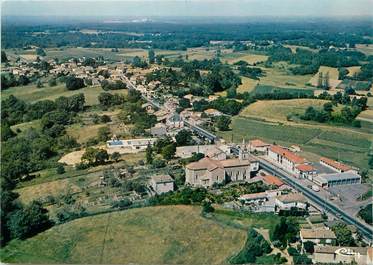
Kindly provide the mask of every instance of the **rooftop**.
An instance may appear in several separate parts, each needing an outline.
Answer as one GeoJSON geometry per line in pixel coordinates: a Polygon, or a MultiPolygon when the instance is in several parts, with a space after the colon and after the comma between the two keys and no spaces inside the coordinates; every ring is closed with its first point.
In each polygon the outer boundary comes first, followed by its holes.
{"type": "Polygon", "coordinates": [[[322,182],[334,181],[341,180],[356,179],[360,179],[361,177],[361,176],[354,172],[350,171],[350,172],[337,173],[327,174],[323,174],[316,177],[317,178],[322,182]]]}
{"type": "Polygon", "coordinates": [[[267,175],[263,177],[264,182],[265,182],[270,185],[276,185],[278,187],[282,186],[284,184],[282,180],[275,176],[271,175],[267,175]]]}
{"type": "Polygon", "coordinates": [[[303,239],[336,239],[335,233],[331,230],[324,228],[319,228],[317,229],[302,229],[300,230],[300,234],[303,239]]]}
{"type": "Polygon", "coordinates": [[[254,147],[263,147],[271,145],[267,143],[262,141],[263,140],[258,139],[254,139],[254,140],[249,141],[250,145],[254,147]]]}
{"type": "Polygon", "coordinates": [[[297,168],[297,169],[302,172],[307,172],[316,171],[316,170],[312,165],[306,164],[301,164],[295,167],[297,168]]]}
{"type": "Polygon", "coordinates": [[[296,164],[301,164],[305,162],[305,159],[288,150],[277,145],[272,145],[270,148],[271,151],[280,155],[284,157],[290,161],[296,164]]]}
{"type": "Polygon", "coordinates": [[[282,195],[278,196],[277,199],[285,203],[300,202],[306,203],[307,201],[305,197],[300,193],[288,193],[290,194],[282,195]]]}
{"type": "Polygon", "coordinates": [[[249,166],[251,161],[247,160],[233,159],[223,160],[219,160],[221,161],[214,160],[208,157],[206,157],[196,162],[193,162],[187,165],[186,164],[186,168],[194,170],[203,170],[203,169],[211,171],[217,168],[224,168],[240,166],[249,166]]]}
{"type": "Polygon", "coordinates": [[[320,160],[320,162],[323,162],[327,164],[332,167],[342,171],[347,171],[352,169],[348,166],[344,164],[331,159],[325,157],[321,157],[320,160]]]}
{"type": "Polygon", "coordinates": [[[317,253],[328,253],[333,254],[337,252],[343,254],[341,253],[346,253],[346,255],[351,255],[353,253],[359,253],[362,255],[367,255],[368,249],[370,248],[364,247],[350,247],[332,246],[328,246],[330,245],[324,246],[316,245],[314,248],[314,252],[317,253]],[[351,254],[347,254],[350,253],[352,253],[351,254]]]}
{"type": "Polygon", "coordinates": [[[242,195],[238,198],[241,200],[246,200],[255,199],[266,198],[268,196],[266,192],[258,192],[260,193],[246,194],[242,195]]]}
{"type": "Polygon", "coordinates": [[[152,176],[151,178],[154,182],[159,183],[174,182],[173,178],[169,175],[154,175],[156,176],[152,176]]]}

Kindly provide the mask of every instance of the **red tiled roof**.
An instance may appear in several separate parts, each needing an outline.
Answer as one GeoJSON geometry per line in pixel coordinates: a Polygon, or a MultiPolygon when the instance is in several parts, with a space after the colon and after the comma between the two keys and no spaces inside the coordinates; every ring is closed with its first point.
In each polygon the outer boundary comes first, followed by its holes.
{"type": "Polygon", "coordinates": [[[288,150],[276,145],[272,145],[270,148],[271,151],[280,155],[284,157],[290,161],[296,164],[301,164],[305,162],[305,159],[299,156],[288,150]]]}
{"type": "Polygon", "coordinates": [[[305,164],[301,164],[295,167],[297,168],[297,169],[302,172],[306,172],[315,171],[315,168],[311,165],[305,164]]]}
{"type": "Polygon", "coordinates": [[[348,166],[344,164],[331,159],[325,157],[321,157],[320,160],[320,161],[325,163],[329,165],[330,165],[330,166],[342,171],[347,171],[352,169],[348,166]]]}
{"type": "Polygon", "coordinates": [[[278,187],[282,186],[284,184],[278,177],[270,175],[267,175],[263,177],[264,182],[265,182],[270,185],[276,185],[278,187]]]}
{"type": "Polygon", "coordinates": [[[271,145],[267,143],[266,143],[259,139],[256,139],[252,140],[249,142],[251,146],[256,147],[263,147],[271,145]]]}

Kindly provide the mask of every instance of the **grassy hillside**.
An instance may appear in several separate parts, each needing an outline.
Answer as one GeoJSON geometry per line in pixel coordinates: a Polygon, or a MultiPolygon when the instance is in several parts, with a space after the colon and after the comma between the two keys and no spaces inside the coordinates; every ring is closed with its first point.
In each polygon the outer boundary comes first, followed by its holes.
{"type": "MultiPolygon", "coordinates": [[[[66,224],[57,226],[26,241],[12,241],[6,248],[1,250],[2,262],[33,263],[88,263],[125,264],[129,263],[150,264],[221,264],[230,256],[241,249],[245,241],[246,231],[241,229],[236,229],[215,220],[203,218],[200,214],[200,208],[187,206],[168,206],[162,207],[143,208],[94,216],[76,220],[66,224]]],[[[266,221],[273,223],[272,219],[266,221]]]]}
{"type": "MultiPolygon", "coordinates": [[[[99,86],[95,86],[85,87],[81,89],[72,91],[66,89],[65,84],[59,84],[58,86],[52,87],[46,86],[42,88],[37,88],[36,85],[31,85],[15,87],[10,88],[2,91],[2,98],[6,98],[13,95],[27,102],[35,102],[39,100],[49,99],[53,100],[61,96],[67,97],[75,94],[84,93],[87,105],[94,105],[98,104],[98,95],[102,92],[106,92],[99,86]]],[[[121,90],[109,91],[109,93],[126,94],[128,90],[121,90]]]]}

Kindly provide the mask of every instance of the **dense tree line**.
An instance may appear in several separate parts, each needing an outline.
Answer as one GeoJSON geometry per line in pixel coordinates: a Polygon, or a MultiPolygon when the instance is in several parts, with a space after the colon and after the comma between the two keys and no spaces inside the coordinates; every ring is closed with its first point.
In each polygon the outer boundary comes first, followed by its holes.
{"type": "MultiPolygon", "coordinates": [[[[135,23],[105,24],[95,23],[77,23],[68,25],[39,23],[37,25],[17,23],[4,23],[2,33],[2,48],[19,48],[28,47],[31,43],[36,46],[44,48],[51,47],[73,46],[82,47],[125,48],[125,47],[163,49],[184,50],[191,47],[198,47],[208,45],[211,40],[219,40],[236,41],[249,40],[260,43],[271,40],[277,43],[283,43],[313,47],[313,48],[334,46],[339,47],[353,47],[357,43],[370,44],[371,40],[365,37],[373,34],[369,26],[370,21],[363,20],[355,21],[347,20],[342,22],[338,20],[325,20],[316,22],[298,22],[274,21],[258,22],[259,21],[225,23],[221,20],[214,23],[185,23],[181,21],[174,23],[135,23]],[[99,30],[101,34],[84,34],[79,31],[80,27],[99,30]],[[117,34],[113,31],[122,32],[136,32],[143,33],[136,36],[129,34],[117,34]],[[45,31],[48,30],[48,34],[32,34],[36,32],[45,31]]],[[[247,46],[234,45],[236,49],[247,46]]]]}

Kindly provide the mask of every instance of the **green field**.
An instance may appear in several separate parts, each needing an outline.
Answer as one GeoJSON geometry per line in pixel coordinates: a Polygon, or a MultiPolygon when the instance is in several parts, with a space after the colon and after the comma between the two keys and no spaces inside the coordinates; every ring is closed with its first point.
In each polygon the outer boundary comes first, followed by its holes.
{"type": "Polygon", "coordinates": [[[285,87],[281,87],[269,85],[262,85],[260,81],[259,85],[257,85],[253,91],[254,94],[262,94],[278,92],[284,92],[294,94],[302,94],[313,95],[313,90],[309,89],[298,88],[292,87],[293,88],[285,87]]]}
{"type": "MultiPolygon", "coordinates": [[[[79,219],[66,224],[57,226],[30,239],[23,241],[13,241],[7,246],[1,250],[2,261],[12,263],[67,263],[126,264],[130,263],[151,264],[219,264],[224,263],[226,259],[241,249],[246,239],[246,230],[238,229],[218,223],[213,219],[207,219],[201,216],[199,207],[181,206],[167,206],[163,207],[140,208],[79,219]]],[[[269,217],[265,222],[275,223],[269,217]]]]}
{"type": "MultiPolygon", "coordinates": [[[[67,97],[76,94],[80,93],[84,93],[86,101],[86,105],[94,105],[98,104],[98,95],[105,91],[99,86],[95,86],[85,87],[81,89],[71,91],[66,89],[64,84],[60,84],[60,85],[53,87],[46,86],[41,88],[37,88],[36,85],[32,85],[15,87],[10,88],[2,91],[2,99],[6,98],[12,95],[16,96],[18,98],[31,103],[40,100],[48,99],[53,100],[61,96],[67,97]]],[[[111,91],[110,93],[126,94],[128,90],[117,90],[115,91],[111,91]]]]}
{"type": "Polygon", "coordinates": [[[231,127],[233,131],[222,132],[218,134],[228,141],[233,137],[234,142],[241,142],[243,138],[247,139],[260,138],[270,143],[274,142],[289,146],[294,144],[298,144],[307,152],[316,154],[320,156],[326,156],[335,159],[339,159],[349,164],[362,168],[368,168],[368,154],[372,139],[371,135],[352,131],[340,128],[300,125],[286,125],[279,123],[271,123],[237,116],[233,118],[231,127]]]}
{"type": "Polygon", "coordinates": [[[324,100],[312,99],[292,99],[288,100],[268,100],[258,101],[248,106],[242,111],[241,110],[240,116],[256,118],[259,117],[267,120],[282,121],[287,121],[287,116],[296,114],[303,115],[308,106],[312,106],[318,109],[322,107],[328,101],[324,100]]]}

